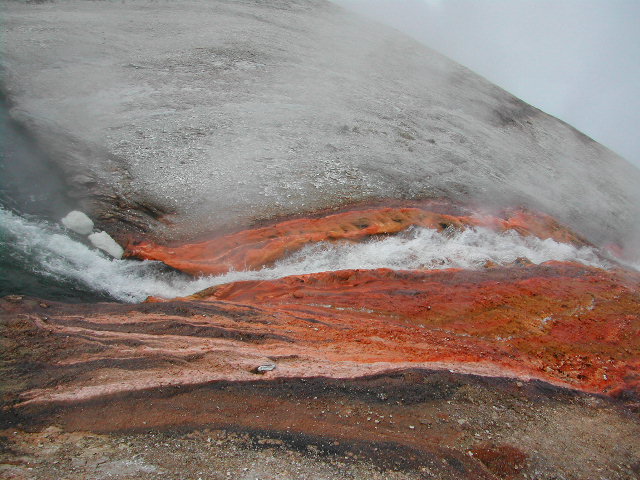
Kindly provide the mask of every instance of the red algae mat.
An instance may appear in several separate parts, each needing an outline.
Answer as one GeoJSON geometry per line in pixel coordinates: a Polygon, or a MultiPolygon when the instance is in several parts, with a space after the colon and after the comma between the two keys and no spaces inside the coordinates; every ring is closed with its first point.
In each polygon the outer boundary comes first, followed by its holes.
{"type": "Polygon", "coordinates": [[[14,425],[37,429],[53,423],[68,431],[144,433],[176,429],[213,428],[247,433],[260,446],[286,445],[294,449],[381,463],[379,468],[427,472],[444,479],[519,478],[543,468],[583,472],[574,478],[588,479],[591,463],[621,479],[636,468],[638,421],[632,411],[638,408],[640,315],[639,276],[563,263],[488,268],[480,271],[448,270],[426,272],[381,270],[332,272],[257,282],[240,282],[211,288],[189,298],[132,305],[68,305],[16,297],[0,299],[0,323],[3,327],[4,367],[3,415],[14,425]],[[587,393],[608,394],[613,404],[587,393]],[[566,450],[552,447],[571,438],[566,450]],[[259,375],[259,366],[276,367],[259,375]]]}
{"type": "Polygon", "coordinates": [[[354,270],[287,277],[279,280],[238,282],[208,289],[190,298],[259,305],[273,313],[275,319],[280,315],[301,319],[303,328],[294,342],[298,345],[307,343],[319,357],[335,362],[346,361],[363,364],[378,362],[441,362],[474,366],[499,374],[501,367],[507,372],[540,378],[594,392],[618,394],[626,390],[638,391],[640,376],[640,276],[607,272],[578,264],[550,263],[539,266],[517,266],[476,271],[456,270],[430,271],[354,270]]]}
{"type": "MultiPolygon", "coordinates": [[[[318,360],[366,365],[440,362],[464,367],[465,371],[530,376],[588,391],[617,395],[638,390],[640,358],[640,305],[638,273],[623,271],[611,272],[576,264],[549,263],[538,266],[523,263],[504,268],[489,264],[482,271],[462,270],[428,271],[355,270],[286,277],[280,280],[239,282],[208,289],[187,300],[251,305],[273,316],[269,333],[295,332],[293,343],[318,360]]],[[[491,215],[477,213],[450,204],[435,202],[424,206],[361,208],[314,218],[301,218],[221,236],[200,243],[169,247],[143,243],[128,246],[130,256],[158,260],[191,274],[213,274],[235,269],[259,269],[312,242],[343,240],[358,241],[374,235],[390,235],[414,226],[461,229],[480,226],[499,231],[514,230],[524,236],[532,235],[580,246],[587,242],[548,216],[524,210],[510,210],[491,215]]]]}
{"type": "Polygon", "coordinates": [[[285,221],[268,226],[241,231],[230,235],[220,235],[199,243],[171,246],[164,246],[142,241],[129,243],[126,254],[130,257],[161,261],[174,268],[193,275],[218,275],[232,270],[254,270],[270,264],[310,243],[341,240],[359,241],[374,235],[388,235],[398,233],[412,226],[434,228],[439,230],[480,226],[493,228],[497,231],[513,230],[523,235],[534,235],[542,239],[548,238],[576,245],[584,245],[585,241],[549,216],[522,210],[505,211],[501,215],[475,214],[465,211],[457,211],[458,207],[445,203],[436,206],[400,208],[386,207],[352,210],[316,218],[303,218],[285,221]]]}
{"type": "Polygon", "coordinates": [[[178,301],[128,305],[56,305],[3,301],[3,317],[11,317],[16,332],[25,329],[34,340],[41,338],[47,348],[62,348],[50,362],[60,371],[83,371],[82,377],[69,376],[52,387],[41,386],[20,394],[25,403],[78,399],[168,385],[197,384],[217,380],[251,380],[256,366],[273,363],[276,367],[268,378],[321,376],[350,377],[412,366],[494,376],[541,379],[557,385],[616,396],[638,393],[640,374],[640,276],[563,263],[485,269],[481,271],[449,270],[427,272],[379,270],[329,272],[267,281],[240,282],[215,287],[178,301]]]}
{"type": "MultiPolygon", "coordinates": [[[[498,266],[489,262],[480,270],[350,270],[290,276],[281,279],[237,282],[213,287],[186,298],[168,301],[151,298],[141,306],[58,307],[44,312],[22,312],[36,331],[66,338],[82,338],[81,346],[59,365],[93,365],[102,361],[132,365],[136,368],[103,369],[81,382],[75,379],[22,392],[21,401],[27,403],[85,398],[168,385],[201,384],[212,381],[250,379],[260,364],[275,365],[268,378],[324,376],[344,378],[409,367],[432,368],[499,377],[532,378],[579,390],[616,396],[637,395],[640,387],[640,274],[623,270],[608,271],[573,263],[549,262],[537,266],[522,258],[510,266],[498,266]],[[173,359],[170,368],[156,359],[173,359]]],[[[387,207],[350,210],[319,217],[295,219],[219,237],[201,243],[170,247],[141,243],[129,246],[129,255],[158,260],[189,273],[215,273],[242,266],[260,268],[309,242],[338,240],[358,241],[374,235],[393,234],[414,225],[440,229],[484,226],[499,231],[510,230],[582,246],[586,242],[548,216],[516,209],[493,215],[480,215],[449,204],[436,202],[427,206],[387,207]]],[[[9,313],[17,313],[11,303],[5,303],[9,313]]]]}

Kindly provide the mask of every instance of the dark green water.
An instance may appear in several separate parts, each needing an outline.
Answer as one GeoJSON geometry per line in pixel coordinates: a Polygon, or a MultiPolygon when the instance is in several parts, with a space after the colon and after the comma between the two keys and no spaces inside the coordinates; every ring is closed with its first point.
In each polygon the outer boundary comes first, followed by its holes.
{"type": "Polygon", "coordinates": [[[187,295],[208,285],[176,272],[157,262],[140,262],[132,260],[116,260],[90,246],[85,238],[63,228],[59,224],[62,217],[77,207],[67,193],[63,175],[27,131],[10,118],[7,101],[0,95],[0,295],[21,294],[46,299],[70,302],[120,301],[125,302],[140,302],[150,295],[172,297],[187,295]]]}
{"type": "Polygon", "coordinates": [[[11,294],[19,294],[33,296],[44,299],[57,300],[68,302],[89,302],[115,300],[108,292],[96,292],[94,288],[77,280],[70,276],[58,275],[45,271],[41,261],[42,252],[34,245],[30,248],[26,246],[24,240],[33,241],[36,234],[32,232],[25,232],[26,238],[19,238],[20,232],[13,229],[14,220],[8,218],[9,212],[3,209],[0,213],[0,296],[11,294]]]}
{"type": "Polygon", "coordinates": [[[30,240],[19,235],[34,235],[34,232],[16,230],[16,222],[19,217],[11,213],[18,212],[25,216],[25,222],[29,216],[44,218],[59,218],[73,208],[72,204],[66,195],[61,175],[52,167],[45,154],[22,127],[10,119],[6,100],[0,96],[0,295],[15,294],[31,295],[42,298],[70,301],[93,301],[111,299],[109,295],[100,294],[71,280],[58,278],[43,273],[29,248],[24,248],[24,241],[30,240]]]}
{"type": "MultiPolygon", "coordinates": [[[[116,294],[108,283],[122,281],[118,274],[128,275],[127,269],[107,258],[103,254],[87,247],[83,239],[56,226],[59,220],[75,207],[74,202],[67,196],[64,178],[26,130],[10,118],[7,101],[0,95],[0,296],[11,294],[23,294],[40,298],[70,302],[88,302],[110,300],[136,301],[143,297],[144,293],[127,295],[116,288],[116,294]],[[99,269],[105,269],[113,275],[112,280],[99,269]]],[[[134,265],[138,262],[128,262],[134,265]]]]}
{"type": "Polygon", "coordinates": [[[112,300],[127,302],[140,302],[150,295],[171,298],[190,294],[209,285],[205,279],[197,280],[171,270],[159,262],[144,262],[114,259],[85,243],[82,237],[78,236],[51,222],[11,212],[4,208],[0,208],[0,294],[23,294],[49,299],[70,302],[112,300]]]}

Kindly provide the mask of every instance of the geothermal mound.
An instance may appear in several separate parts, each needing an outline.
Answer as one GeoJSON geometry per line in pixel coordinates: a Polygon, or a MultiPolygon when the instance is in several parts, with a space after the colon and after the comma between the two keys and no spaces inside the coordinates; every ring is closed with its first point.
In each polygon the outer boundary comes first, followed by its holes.
{"type": "Polygon", "coordinates": [[[523,205],[552,215],[592,241],[624,243],[635,239],[640,212],[640,172],[618,156],[562,122],[530,106],[463,67],[392,30],[357,17],[324,0],[264,2],[206,1],[176,5],[135,2],[125,5],[69,1],[36,5],[5,3],[4,84],[13,103],[12,115],[31,127],[56,162],[67,171],[74,190],[88,195],[87,206],[103,225],[128,220],[154,230],[162,227],[143,214],[162,215],[175,224],[170,234],[185,240],[220,228],[245,227],[252,222],[376,199],[413,199],[443,197],[501,208],[523,205]]]}
{"type": "Polygon", "coordinates": [[[630,479],[640,475],[640,275],[637,270],[640,171],[568,125],[524,103],[461,66],[387,28],[366,21],[324,1],[62,2],[4,4],[5,50],[2,65],[9,147],[4,151],[0,240],[11,293],[0,300],[2,347],[1,473],[9,478],[249,478],[630,479]],[[89,247],[83,237],[52,224],[71,210],[81,210],[125,247],[125,259],[112,259],[89,247]]]}

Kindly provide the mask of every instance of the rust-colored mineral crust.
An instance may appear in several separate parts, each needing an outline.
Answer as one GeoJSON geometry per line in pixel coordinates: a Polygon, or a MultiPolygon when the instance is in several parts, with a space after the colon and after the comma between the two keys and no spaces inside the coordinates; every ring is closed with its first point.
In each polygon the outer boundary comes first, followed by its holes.
{"type": "Polygon", "coordinates": [[[239,282],[208,289],[191,298],[201,300],[220,300],[259,305],[277,312],[320,322],[305,338],[321,343],[322,355],[329,359],[362,363],[379,362],[452,362],[481,367],[491,365],[496,372],[501,366],[510,371],[558,382],[589,391],[616,393],[626,390],[637,390],[640,371],[640,311],[639,276],[620,275],[576,264],[549,262],[544,265],[486,269],[482,271],[455,270],[431,271],[353,270],[287,277],[279,280],[239,282]]]}
{"type": "Polygon", "coordinates": [[[70,342],[74,345],[60,351],[52,365],[61,382],[47,381],[21,394],[21,403],[68,402],[169,385],[194,385],[219,380],[247,380],[253,378],[256,366],[274,364],[276,369],[265,374],[270,378],[322,376],[344,378],[409,367],[434,368],[484,375],[542,379],[555,384],[586,391],[631,396],[638,394],[640,361],[640,277],[623,273],[609,272],[574,264],[551,263],[538,266],[517,266],[486,269],[482,271],[449,270],[420,272],[387,270],[327,272],[268,281],[239,282],[216,287],[178,301],[125,305],[37,307],[27,310],[7,302],[3,303],[5,317],[17,312],[20,325],[33,331],[33,338],[62,339],[60,345],[70,342]]]}
{"type": "MultiPolygon", "coordinates": [[[[594,467],[623,480],[636,469],[638,423],[632,412],[640,407],[640,273],[621,269],[606,270],[568,262],[548,262],[538,265],[522,257],[506,266],[488,262],[484,268],[404,271],[387,269],[330,271],[268,280],[235,282],[209,288],[188,297],[169,300],[151,298],[137,306],[110,303],[73,305],[12,296],[0,300],[3,353],[0,422],[12,436],[19,426],[34,430],[53,423],[68,431],[133,432],[202,428],[245,433],[258,444],[284,446],[376,462],[384,469],[406,469],[452,480],[533,478],[542,468],[577,473],[572,478],[588,478],[594,467]],[[588,437],[596,429],[600,444],[588,437]]],[[[222,273],[231,268],[259,268],[310,242],[340,240],[357,241],[371,235],[392,234],[414,225],[443,229],[482,226],[584,246],[585,242],[547,216],[512,210],[502,216],[474,215],[459,211],[431,210],[416,207],[352,210],[316,219],[297,219],[179,247],[163,247],[146,243],[130,246],[130,255],[157,259],[191,274],[222,273]]]]}
{"type": "MultiPolygon", "coordinates": [[[[283,279],[237,282],[210,288],[182,301],[214,303],[227,312],[241,307],[260,311],[261,325],[246,326],[247,335],[264,335],[275,340],[251,348],[256,355],[295,354],[297,360],[286,364],[293,370],[279,369],[275,376],[313,372],[318,365],[327,375],[359,372],[433,362],[467,372],[533,377],[583,390],[618,395],[639,391],[640,312],[639,275],[624,271],[608,271],[570,263],[550,262],[537,266],[523,258],[508,268],[489,263],[482,271],[453,269],[430,271],[352,270],[292,276],[283,279]],[[293,368],[305,358],[305,367],[293,368]]],[[[130,255],[162,261],[191,274],[220,273],[231,269],[257,269],[310,242],[362,239],[372,235],[394,234],[414,225],[438,229],[483,226],[499,231],[512,229],[523,234],[584,246],[585,241],[547,215],[516,209],[495,215],[479,214],[451,204],[435,203],[406,207],[381,207],[346,211],[317,218],[296,219],[220,237],[201,243],[168,248],[146,243],[129,246],[130,255]]],[[[230,328],[226,321],[216,320],[217,327],[230,328]]]]}
{"type": "Polygon", "coordinates": [[[131,243],[127,248],[127,256],[151,260],[157,260],[184,272],[194,275],[218,275],[232,270],[254,270],[270,264],[310,243],[340,240],[361,240],[374,235],[395,234],[413,226],[432,228],[442,230],[449,227],[462,228],[477,226],[490,227],[498,231],[513,229],[523,235],[534,235],[542,239],[549,238],[562,242],[584,245],[584,240],[560,225],[549,216],[522,210],[509,211],[500,216],[456,212],[453,206],[445,206],[444,210],[436,211],[426,207],[412,207],[408,208],[384,207],[348,211],[317,218],[304,218],[285,221],[270,226],[242,231],[228,235],[219,236],[203,242],[176,246],[163,246],[148,242],[131,243]]]}

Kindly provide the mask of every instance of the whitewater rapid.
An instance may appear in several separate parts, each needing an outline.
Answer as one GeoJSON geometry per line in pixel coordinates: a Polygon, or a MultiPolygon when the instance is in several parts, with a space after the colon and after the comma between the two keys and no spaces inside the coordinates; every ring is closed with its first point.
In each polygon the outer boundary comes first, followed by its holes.
{"type": "Polygon", "coordinates": [[[371,239],[361,243],[339,242],[332,243],[324,242],[309,245],[269,267],[256,271],[232,271],[223,275],[194,278],[169,270],[161,262],[112,259],[86,244],[61,227],[41,220],[31,219],[0,209],[0,247],[5,265],[8,258],[13,265],[21,265],[30,275],[60,285],[68,285],[81,292],[90,292],[103,297],[125,302],[139,302],[150,296],[169,298],[189,295],[208,287],[230,282],[246,280],[268,280],[293,275],[348,269],[364,269],[387,268],[399,270],[460,268],[473,269],[481,268],[489,261],[505,266],[522,256],[537,264],[552,260],[571,261],[602,268],[610,268],[611,264],[601,258],[595,249],[588,247],[577,247],[549,239],[543,240],[532,236],[524,237],[513,231],[498,233],[482,228],[438,231],[426,228],[412,228],[396,236],[371,239]]]}

